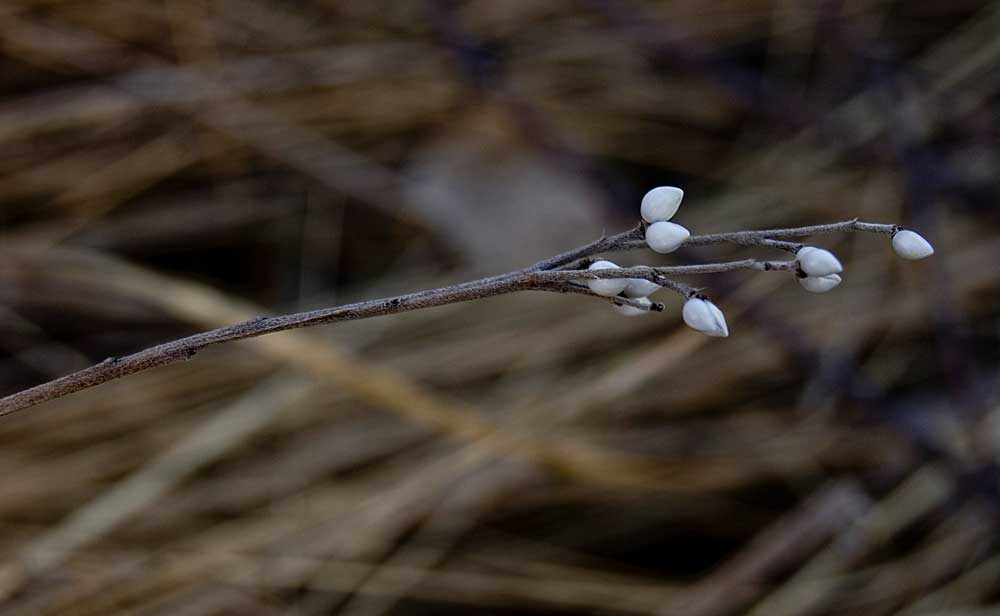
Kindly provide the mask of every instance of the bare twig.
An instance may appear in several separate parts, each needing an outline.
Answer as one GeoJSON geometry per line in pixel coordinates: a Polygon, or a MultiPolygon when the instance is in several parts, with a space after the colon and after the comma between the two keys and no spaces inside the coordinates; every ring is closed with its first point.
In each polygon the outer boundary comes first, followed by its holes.
{"type": "MultiPolygon", "coordinates": [[[[688,246],[702,246],[722,244],[734,244],[744,246],[759,246],[779,249],[794,253],[801,247],[802,243],[782,241],[775,238],[796,238],[809,236],[851,232],[862,232],[891,235],[900,229],[898,225],[862,222],[856,219],[835,223],[802,227],[745,231],[691,236],[683,245],[688,246]]],[[[523,271],[550,270],[560,268],[571,269],[585,258],[598,254],[646,248],[643,225],[639,225],[631,230],[611,236],[604,237],[589,244],[535,264],[523,271]]]]}
{"type": "Polygon", "coordinates": [[[522,271],[527,271],[525,272],[551,270],[566,266],[587,257],[597,254],[622,250],[628,245],[633,245],[637,247],[644,246],[644,231],[641,224],[628,231],[611,236],[606,236],[588,244],[539,262],[522,271]]]}
{"type": "MultiPolygon", "coordinates": [[[[798,272],[796,261],[764,261],[753,259],[696,265],[661,267],[642,266],[609,270],[581,271],[588,257],[601,253],[620,251],[639,247],[644,233],[643,225],[639,225],[629,231],[602,238],[584,246],[542,261],[522,270],[445,287],[306,312],[269,317],[261,317],[164,343],[124,357],[111,357],[93,366],[0,399],[0,417],[132,374],[193,357],[198,351],[211,346],[293,329],[389,315],[524,291],[542,291],[582,294],[600,298],[579,282],[597,279],[639,278],[648,280],[688,297],[696,295],[697,289],[672,279],[677,276],[700,275],[744,270],[798,272]],[[571,264],[571,269],[557,269],[571,264]]],[[[893,225],[863,223],[856,220],[808,227],[691,236],[685,245],[706,245],[724,243],[766,246],[795,251],[801,245],[778,241],[773,238],[856,231],[891,234],[899,228],[893,225]]],[[[633,300],[621,296],[601,299],[621,305],[641,306],[633,300]]],[[[663,305],[653,303],[648,310],[661,312],[663,305]]]]}
{"type": "MultiPolygon", "coordinates": [[[[792,228],[784,228],[765,230],[745,231],[691,236],[685,243],[686,246],[700,246],[730,243],[745,246],[759,245],[795,251],[801,244],[778,241],[774,238],[791,238],[852,232],[863,232],[887,235],[891,235],[900,229],[898,225],[862,222],[856,219],[836,223],[792,228]]],[[[646,247],[641,237],[639,239],[629,238],[616,246],[617,251],[646,247]]]]}

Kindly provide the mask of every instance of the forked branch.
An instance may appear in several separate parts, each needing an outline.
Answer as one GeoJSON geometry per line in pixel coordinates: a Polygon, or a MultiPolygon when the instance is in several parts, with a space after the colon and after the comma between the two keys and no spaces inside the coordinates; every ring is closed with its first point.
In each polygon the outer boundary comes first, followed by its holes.
{"type": "MultiPolygon", "coordinates": [[[[790,272],[801,278],[809,278],[801,259],[778,261],[745,260],[684,266],[613,268],[595,268],[589,257],[644,247],[647,227],[645,222],[626,232],[606,237],[517,271],[445,287],[306,312],[258,318],[164,343],[126,356],[109,358],[93,366],[0,399],[0,417],[129,375],[190,358],[207,347],[294,329],[389,315],[524,291],[540,291],[580,294],[608,301],[631,314],[662,311],[664,305],[625,292],[609,294],[594,281],[646,281],[654,288],[665,287],[689,299],[684,311],[685,322],[711,335],[720,335],[713,311],[722,313],[690,286],[675,279],[679,277],[745,270],[790,272]],[[710,320],[704,328],[700,326],[699,315],[710,320]],[[694,314],[707,306],[712,306],[704,315],[694,314]],[[689,319],[689,308],[694,316],[689,319]]],[[[781,240],[813,235],[858,231],[894,235],[901,229],[896,226],[850,220],[834,224],[795,228],[689,236],[681,245],[696,246],[729,243],[745,246],[759,245],[799,254],[803,245],[781,240]]],[[[721,327],[729,334],[723,319],[721,327]]]]}

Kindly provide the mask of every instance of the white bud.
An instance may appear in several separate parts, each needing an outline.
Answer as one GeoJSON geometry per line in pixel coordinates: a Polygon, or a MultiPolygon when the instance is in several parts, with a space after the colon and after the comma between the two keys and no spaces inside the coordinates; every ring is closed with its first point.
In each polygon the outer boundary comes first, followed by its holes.
{"type": "Polygon", "coordinates": [[[624,316],[638,316],[650,313],[652,302],[647,298],[643,297],[641,298],[636,298],[635,300],[641,307],[623,304],[615,304],[614,307],[616,311],[624,316]]]}
{"type": "MultiPolygon", "coordinates": [[[[628,279],[622,278],[620,279],[590,279],[586,281],[591,291],[598,295],[609,297],[615,296],[621,293],[626,287],[628,283],[628,279]]],[[[589,270],[619,269],[619,266],[609,261],[603,260],[592,263],[589,267],[589,270]]]]}
{"type": "Polygon", "coordinates": [[[645,279],[628,279],[627,285],[624,291],[625,295],[630,298],[642,298],[650,296],[661,289],[661,286],[645,279]]]}
{"type": "Polygon", "coordinates": [[[729,331],[722,311],[711,302],[694,297],[685,302],[682,313],[684,322],[691,328],[710,336],[717,337],[728,337],[729,331]]]}
{"type": "Polygon", "coordinates": [[[830,252],[824,249],[806,246],[799,250],[796,256],[802,270],[810,277],[820,277],[839,273],[843,271],[843,267],[837,258],[830,252]]]}
{"type": "Polygon", "coordinates": [[[925,258],[934,254],[934,250],[931,244],[924,238],[920,235],[910,230],[900,230],[892,237],[892,243],[894,251],[901,257],[910,260],[917,260],[925,258]]]}
{"type": "Polygon", "coordinates": [[[645,238],[648,246],[656,252],[663,254],[669,253],[677,250],[690,236],[690,232],[685,228],[672,222],[655,222],[646,229],[645,238]]]}
{"type": "Polygon", "coordinates": [[[678,209],[684,195],[683,190],[670,186],[662,186],[650,190],[643,198],[641,204],[641,216],[646,222],[651,223],[670,220],[678,209]]]}
{"type": "Polygon", "coordinates": [[[798,280],[802,287],[808,291],[814,293],[825,293],[833,289],[841,284],[842,280],[840,276],[836,274],[819,277],[813,277],[799,278],[798,280]]]}

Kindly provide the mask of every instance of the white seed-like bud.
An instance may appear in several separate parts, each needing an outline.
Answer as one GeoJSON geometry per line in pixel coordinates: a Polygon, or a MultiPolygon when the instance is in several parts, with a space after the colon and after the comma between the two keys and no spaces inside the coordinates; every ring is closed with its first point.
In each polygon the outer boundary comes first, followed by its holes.
{"type": "MultiPolygon", "coordinates": [[[[591,291],[598,295],[609,297],[615,296],[621,293],[626,287],[628,283],[628,279],[623,278],[619,279],[591,279],[587,280],[587,284],[591,291]]],[[[589,270],[595,270],[618,269],[619,266],[609,261],[602,260],[593,263],[589,266],[589,270]]]]}
{"type": "Polygon", "coordinates": [[[807,246],[799,250],[796,256],[802,270],[810,277],[820,277],[839,273],[843,271],[843,267],[837,258],[830,252],[824,249],[807,246]]]}
{"type": "Polygon", "coordinates": [[[641,204],[641,216],[646,222],[651,223],[670,220],[677,211],[685,193],[680,188],[669,186],[662,186],[650,190],[643,198],[641,204]]]}
{"type": "Polygon", "coordinates": [[[690,236],[690,232],[685,228],[677,224],[669,222],[655,222],[646,229],[645,238],[648,246],[656,252],[663,254],[669,253],[678,249],[690,236]]]}
{"type": "Polygon", "coordinates": [[[635,300],[641,307],[623,304],[615,304],[614,307],[618,313],[624,316],[638,316],[650,313],[652,302],[648,298],[642,297],[635,300]]]}
{"type": "Polygon", "coordinates": [[[628,279],[627,285],[624,291],[625,295],[630,298],[642,298],[650,296],[661,289],[661,286],[646,279],[628,279]]]}
{"type": "Polygon", "coordinates": [[[833,289],[841,284],[842,280],[838,274],[830,274],[830,275],[819,277],[813,277],[799,278],[798,280],[802,287],[808,291],[814,293],[825,293],[833,289]]]}
{"type": "Polygon", "coordinates": [[[920,235],[910,230],[900,230],[892,237],[892,243],[894,251],[901,257],[910,260],[917,260],[925,258],[934,254],[934,249],[930,243],[920,235]]]}
{"type": "Polygon", "coordinates": [[[710,336],[717,337],[728,337],[729,333],[727,324],[721,310],[710,301],[693,297],[686,302],[683,308],[682,314],[684,322],[691,328],[710,336]]]}

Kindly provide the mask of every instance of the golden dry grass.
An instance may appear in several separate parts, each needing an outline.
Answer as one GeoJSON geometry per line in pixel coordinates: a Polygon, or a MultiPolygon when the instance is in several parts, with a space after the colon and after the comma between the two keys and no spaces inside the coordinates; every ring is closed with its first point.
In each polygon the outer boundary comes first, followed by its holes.
{"type": "MultiPolygon", "coordinates": [[[[720,342],[685,329],[674,296],[662,315],[625,320],[588,298],[523,294],[374,320],[281,334],[206,351],[194,360],[116,381],[0,420],[0,590],[4,614],[758,614],[987,614],[1000,612],[1000,476],[998,194],[997,112],[1000,4],[984,2],[519,2],[278,2],[271,0],[11,0],[0,6],[0,344],[3,392],[16,391],[102,359],[247,318],[415,290],[507,270],[633,224],[642,192],[656,184],[681,184],[688,193],[677,220],[700,233],[853,219],[910,224],[935,242],[935,258],[915,264],[895,260],[884,237],[824,238],[846,265],[845,283],[830,295],[810,296],[784,276],[741,274],[699,279],[726,310],[733,336],[720,342]]],[[[760,250],[687,249],[655,263],[717,260],[760,250]]],[[[639,252],[621,262],[650,262],[639,252]]]]}

